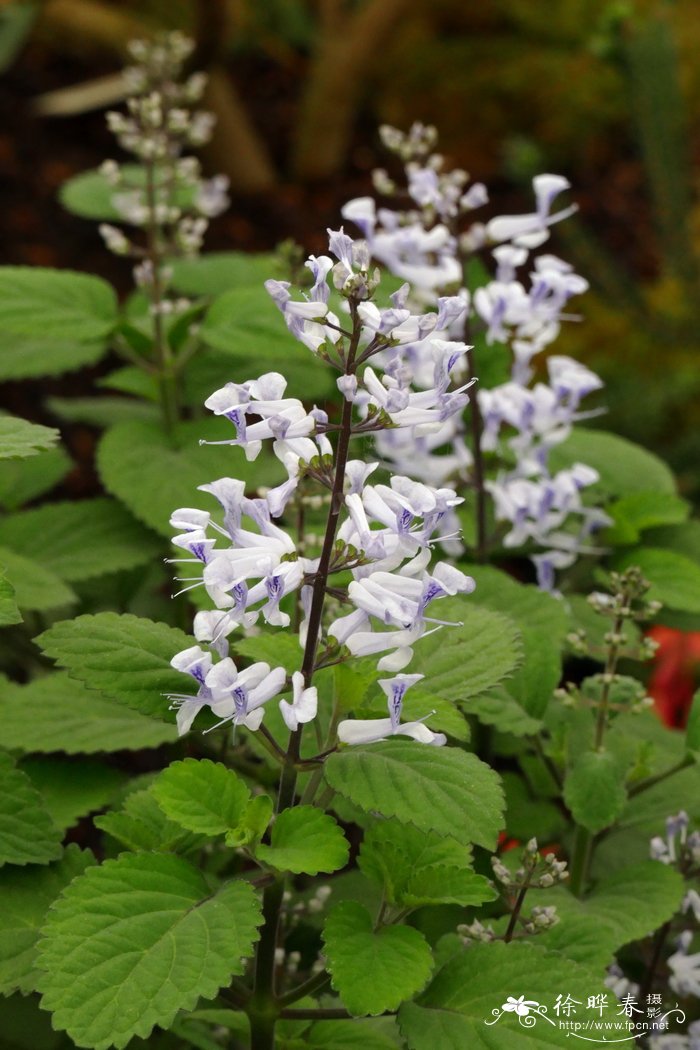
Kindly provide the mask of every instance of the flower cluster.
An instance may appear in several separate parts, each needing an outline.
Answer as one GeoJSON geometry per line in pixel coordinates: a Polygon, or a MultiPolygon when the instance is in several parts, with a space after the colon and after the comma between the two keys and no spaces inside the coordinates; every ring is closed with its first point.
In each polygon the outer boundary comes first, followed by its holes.
{"type": "Polygon", "coordinates": [[[179,32],[170,32],[152,42],[134,41],[128,47],[134,64],[124,72],[129,94],[126,113],[109,112],[106,119],[120,146],[135,157],[138,165],[122,166],[110,159],[99,170],[113,190],[112,204],[124,223],[145,231],[147,244],[143,245],[115,225],[103,224],[98,229],[111,252],[136,259],[135,280],[148,293],[157,285],[160,311],[167,312],[188,304],[163,300],[162,291],[171,274],[161,259],[197,255],[210,219],[224,211],[228,204],[228,180],[223,176],[204,179],[197,159],[184,153],[187,149],[205,144],[211,135],[214,117],[208,112],[191,108],[201,100],[206,84],[206,75],[197,72],[183,79],[183,67],[194,45],[179,32]]]}
{"type": "MultiPolygon", "coordinates": [[[[534,178],[535,210],[524,215],[501,216],[460,229],[462,217],[489,202],[487,191],[480,182],[469,186],[466,171],[445,169],[443,157],[435,153],[436,130],[416,123],[406,135],[393,128],[382,128],[384,144],[402,160],[410,208],[378,207],[371,197],[356,198],[343,207],[343,217],[359,226],[374,258],[412,286],[412,297],[443,341],[483,332],[487,344],[506,343],[512,352],[511,379],[473,397],[472,409],[483,417],[479,453],[499,457],[503,466],[488,484],[497,520],[508,524],[505,546],[533,545],[544,550],[534,556],[540,587],[553,589],[555,570],[570,565],[578,554],[590,548],[590,536],[608,520],[597,508],[584,506],[580,491],[599,480],[596,471],[581,464],[552,473],[549,464],[549,451],[567,438],[574,423],[588,415],[580,410],[580,400],[603,385],[597,375],[568,357],[558,356],[548,359],[548,381],[534,384],[533,358],[554,341],[564,320],[574,319],[566,311],[570,298],[587,290],[587,282],[554,254],[532,254],[548,240],[551,226],[575,212],[575,205],[553,211],[556,198],[570,185],[562,176],[543,174],[534,178]],[[493,258],[493,275],[473,290],[466,286],[465,269],[476,252],[493,258]],[[520,276],[529,267],[526,281],[520,276]]],[[[473,454],[462,415],[453,413],[428,432],[383,431],[376,440],[381,457],[395,468],[422,480],[435,479],[458,490],[474,483],[473,454]]],[[[405,385],[433,387],[432,347],[415,320],[415,337],[394,342],[384,353],[386,368],[405,385]]],[[[374,172],[378,193],[391,198],[397,188],[385,171],[374,172]]],[[[458,378],[466,370],[463,357],[455,367],[458,378]]]]}
{"type": "Polygon", "coordinates": [[[435,336],[462,307],[458,300],[444,298],[438,315],[413,315],[406,306],[408,288],[399,292],[385,309],[373,302],[379,276],[370,272],[368,248],[340,231],[329,231],[329,255],[307,260],[315,282],[306,299],[294,300],[289,283],[269,280],[266,287],[295,337],[338,370],[343,409],[340,424],[316,407],[309,412],[298,399],[287,397],[285,377],[273,371],[243,384],[229,383],[206,400],[206,407],[231,423],[234,435],[219,442],[242,447],[248,460],[254,460],[268,441],[287,477],[256,498],[246,497],[244,482],[226,477],[200,487],[220,504],[218,513],[183,507],[172,514],[173,542],[187,556],[177,560],[198,567],[198,574],[184,578],[185,590],[202,586],[216,609],[196,613],[193,630],[199,644],[174,657],[173,665],[197,681],[197,694],[172,696],[181,732],[187,732],[199,710],[207,706],[220,721],[259,729],[266,702],[291,690],[292,699],[279,701],[283,719],[292,731],[316,716],[319,696],[311,681],[316,668],[354,656],[376,657],[378,670],[395,674],[378,682],[387,697],[388,719],[341,722],[337,731],[341,743],[371,742],[400,732],[425,743],[442,744],[446,739],[420,722],[401,723],[404,693],[421,675],[403,674],[421,637],[451,623],[432,617],[432,602],[473,590],[473,580],[447,563],[431,564],[431,544],[445,538],[443,529],[462,498],[450,487],[434,487],[401,474],[374,482],[378,464],[348,458],[351,438],[388,429],[420,436],[440,428],[465,409],[469,383],[452,385],[453,370],[469,349],[465,344],[435,336]],[[295,609],[303,666],[289,678],[284,669],[261,662],[239,671],[229,654],[229,637],[262,621],[274,627],[289,627],[295,609]],[[309,557],[284,524],[304,481],[331,489],[329,516],[320,557],[309,557]],[[418,338],[427,344],[432,366],[432,385],[416,392],[384,354],[418,338]],[[323,606],[326,592],[350,610],[333,618],[323,606]],[[337,314],[330,311],[331,282],[341,296],[337,314]],[[330,436],[338,435],[335,451],[330,436]]]}

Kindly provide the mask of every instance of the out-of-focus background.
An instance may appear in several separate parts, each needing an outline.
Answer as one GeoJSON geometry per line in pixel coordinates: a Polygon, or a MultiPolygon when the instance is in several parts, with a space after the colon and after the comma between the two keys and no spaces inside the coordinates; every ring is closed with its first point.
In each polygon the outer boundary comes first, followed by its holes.
{"type": "MultiPolygon", "coordinates": [[[[381,121],[405,127],[417,119],[436,124],[446,156],[489,185],[496,208],[519,211],[530,208],[529,177],[543,170],[566,174],[581,208],[578,218],[557,227],[553,245],[591,281],[592,291],[580,301],[584,324],[567,326],[556,349],[588,361],[608,381],[608,427],[652,447],[672,463],[685,496],[700,495],[700,297],[698,293],[700,218],[697,201],[700,10],[698,0],[490,0],[477,4],[452,0],[7,0],[0,4],[0,162],[3,262],[93,270],[128,288],[128,269],[104,251],[94,225],[66,213],[57,198],[62,181],[115,153],[104,123],[104,109],[120,102],[119,72],[128,38],[179,27],[197,38],[196,66],[210,72],[207,106],[217,114],[217,131],[204,159],[211,172],[227,172],[233,187],[233,206],[212,226],[208,248],[266,249],[291,236],[310,250],[322,249],[325,226],[338,223],[340,205],[350,196],[370,192],[370,170],[385,161],[376,132],[381,121]]],[[[31,384],[7,391],[19,413],[30,407],[31,384]]],[[[62,394],[83,379],[70,376],[59,381],[62,394]]]]}

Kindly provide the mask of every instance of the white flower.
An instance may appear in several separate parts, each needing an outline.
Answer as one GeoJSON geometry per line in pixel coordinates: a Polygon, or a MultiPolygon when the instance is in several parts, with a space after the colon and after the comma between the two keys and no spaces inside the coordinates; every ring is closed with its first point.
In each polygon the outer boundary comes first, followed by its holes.
{"type": "Polygon", "coordinates": [[[227,657],[212,667],[207,676],[206,685],[213,695],[210,704],[213,711],[221,720],[218,725],[231,721],[236,725],[242,724],[251,730],[258,730],[263,718],[263,705],[284,688],[286,673],[282,666],[271,670],[269,664],[262,662],[256,663],[239,672],[233,661],[227,657]]]}
{"type": "Polygon", "coordinates": [[[292,676],[293,694],[293,700],[291,704],[284,699],[280,701],[279,705],[284,721],[290,731],[296,731],[300,724],[304,724],[316,718],[318,700],[316,687],[304,688],[304,676],[299,672],[295,672],[292,676]]]}
{"type": "Polygon", "coordinates": [[[341,721],[338,727],[338,738],[344,744],[364,744],[376,742],[395,735],[406,735],[419,742],[439,746],[447,742],[444,734],[431,732],[423,721],[416,721],[401,723],[400,719],[404,695],[408,688],[424,677],[420,674],[412,675],[398,675],[392,679],[380,680],[379,684],[386,694],[390,717],[381,719],[359,720],[350,719],[341,721]]]}
{"type": "Polygon", "coordinates": [[[684,931],[678,939],[678,950],[672,955],[667,960],[671,975],[669,979],[670,987],[678,994],[683,996],[692,995],[700,998],[700,952],[691,955],[687,954],[694,935],[689,931],[684,931]]]}

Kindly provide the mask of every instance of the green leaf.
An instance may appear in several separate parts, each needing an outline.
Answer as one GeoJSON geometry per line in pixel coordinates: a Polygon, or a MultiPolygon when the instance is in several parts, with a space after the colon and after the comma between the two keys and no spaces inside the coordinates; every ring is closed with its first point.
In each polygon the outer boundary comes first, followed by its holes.
{"type": "Polygon", "coordinates": [[[624,785],[624,771],[614,755],[607,751],[588,751],[580,757],[566,778],[564,789],[564,799],[576,822],[594,833],[611,826],[621,814],[625,806],[627,797],[624,785]]]}
{"type": "Polygon", "coordinates": [[[641,490],[625,495],[606,508],[606,512],[613,520],[614,524],[605,530],[602,538],[604,543],[630,543],[639,541],[641,531],[658,526],[679,524],[686,520],[690,511],[690,506],[687,501],[668,493],[641,490]]]}
{"type": "Polygon", "coordinates": [[[234,848],[242,846],[254,846],[262,837],[271,821],[274,809],[272,799],[267,795],[260,794],[253,797],[248,801],[243,815],[237,827],[226,834],[225,841],[227,845],[234,848]]]}
{"type": "Polygon", "coordinates": [[[393,739],[366,746],[349,747],[328,757],[324,767],[326,780],[335,791],[368,813],[376,812],[428,831],[493,848],[503,824],[503,795],[496,773],[472,754],[456,748],[441,748],[393,739]]]}
{"type": "Polygon", "coordinates": [[[98,810],[109,804],[125,781],[126,775],[120,771],[101,762],[93,760],[73,761],[57,758],[30,757],[22,760],[19,768],[28,775],[35,788],[39,791],[46,809],[54,823],[61,830],[72,828],[80,818],[98,810]]]}
{"type": "Polygon", "coordinates": [[[192,833],[168,818],[158,804],[151,789],[133,792],[128,795],[121,810],[104,814],[95,818],[94,824],[128,849],[134,851],[156,851],[186,854],[199,849],[206,842],[206,837],[192,833]]]}
{"type": "Polygon", "coordinates": [[[130,398],[103,396],[74,398],[50,397],[46,403],[52,414],[64,421],[74,423],[83,423],[101,430],[119,423],[137,421],[157,422],[159,418],[159,410],[157,406],[130,398]]]}
{"type": "Polygon", "coordinates": [[[488,880],[471,870],[471,852],[453,838],[441,838],[433,833],[421,831],[409,825],[400,825],[393,821],[382,821],[374,824],[367,830],[360,852],[359,865],[364,874],[383,885],[388,903],[411,907],[427,904],[450,903],[465,906],[476,905],[495,898],[496,894],[488,880]]]}
{"type": "Polygon", "coordinates": [[[348,860],[349,845],[341,829],[331,816],[312,806],[298,806],[279,813],[272,826],[270,845],[260,844],[256,850],[256,857],[263,863],[282,871],[315,875],[320,872],[331,873],[345,866],[348,860]]]}
{"type": "Polygon", "coordinates": [[[700,752],[700,689],[694,695],[688,718],[686,729],[686,736],[685,741],[687,750],[693,752],[700,752]]]}
{"type": "Polygon", "coordinates": [[[23,686],[15,685],[4,690],[0,700],[0,722],[5,746],[14,750],[48,753],[62,751],[70,754],[108,752],[152,748],[177,740],[176,727],[143,715],[86,688],[63,673],[53,673],[23,686]],[[38,710],[42,717],[35,717],[38,710]]]}
{"type": "Polygon", "coordinates": [[[574,427],[570,436],[566,441],[550,450],[550,468],[552,472],[571,466],[577,462],[585,463],[598,471],[601,480],[587,490],[591,495],[604,494],[610,496],[620,496],[634,492],[651,490],[675,496],[676,484],[670,468],[659,458],[647,450],[619,436],[608,432],[574,427]]]}
{"type": "MultiPolygon", "coordinates": [[[[111,184],[98,169],[81,172],[62,183],[59,193],[59,200],[69,212],[82,218],[117,222],[128,225],[128,221],[113,203],[114,196],[124,191],[111,184]]],[[[120,166],[125,184],[137,188],[146,186],[146,170],[142,165],[128,164],[120,166]]],[[[187,185],[176,185],[173,201],[181,207],[190,207],[193,199],[192,189],[187,185]]]]}
{"type": "Polygon", "coordinates": [[[106,339],[117,321],[117,300],[113,289],[103,280],[94,276],[67,270],[58,270],[35,267],[1,267],[0,272],[0,350],[13,344],[15,337],[27,335],[48,338],[48,332],[52,341],[74,340],[79,342],[106,339]]]}
{"type": "Polygon", "coordinates": [[[4,574],[4,571],[0,569],[0,627],[15,624],[22,621],[22,617],[17,606],[15,592],[14,588],[4,574]]]}
{"type": "Polygon", "coordinates": [[[283,319],[261,282],[258,288],[240,287],[227,292],[215,300],[206,314],[199,333],[203,342],[217,351],[228,354],[244,369],[230,377],[239,381],[256,377],[263,372],[273,370],[282,371],[289,380],[288,394],[308,399],[317,397],[332,388],[333,377],[328,365],[297,341],[287,330],[283,319]],[[255,362],[255,373],[251,373],[251,361],[255,362]]]}
{"type": "Polygon", "coordinates": [[[35,864],[45,864],[61,856],[61,834],[53,823],[40,795],[27,775],[15,766],[10,756],[4,752],[0,752],[0,866],[8,862],[16,865],[35,864]]]}
{"type": "Polygon", "coordinates": [[[55,429],[32,423],[20,418],[6,415],[0,415],[0,460],[24,458],[36,455],[40,451],[50,449],[60,438],[59,432],[55,429]]]}
{"type": "Polygon", "coordinates": [[[0,871],[0,896],[4,902],[0,915],[0,995],[11,995],[15,990],[27,994],[35,990],[38,975],[35,968],[36,947],[39,931],[45,920],[48,909],[64,888],[94,862],[91,852],[80,850],[76,844],[70,844],[60,860],[51,865],[16,868],[7,867],[0,871]]]}
{"type": "Polygon", "coordinates": [[[0,567],[4,567],[14,586],[16,602],[19,608],[26,611],[43,611],[68,607],[77,602],[77,597],[71,588],[50,569],[36,561],[4,547],[0,549],[0,567]]]}
{"type": "Polygon", "coordinates": [[[501,732],[509,733],[518,736],[528,736],[536,733],[542,728],[542,722],[531,717],[510,695],[504,687],[497,687],[494,691],[471,699],[464,707],[465,712],[474,716],[482,723],[493,726],[501,732]]]}
{"type": "Polygon", "coordinates": [[[37,457],[32,457],[26,460],[9,460],[0,461],[0,506],[9,511],[16,510],[24,504],[50,491],[68,472],[72,466],[72,461],[60,445],[44,452],[37,457]]]}
{"type": "Polygon", "coordinates": [[[431,692],[450,701],[463,702],[491,688],[512,673],[521,661],[522,651],[520,635],[515,624],[503,614],[469,604],[469,599],[455,598],[441,600],[439,614],[441,619],[462,623],[460,627],[449,627],[423,638],[416,644],[415,655],[411,664],[412,673],[424,673],[431,692]]]}
{"type": "MultiPolygon", "coordinates": [[[[399,1026],[410,1050],[494,1050],[502,1047],[511,1050],[538,1050],[548,1046],[561,1047],[567,1034],[558,1027],[553,1008],[558,995],[569,995],[580,1004],[585,1004],[589,996],[606,991],[599,976],[557,953],[527,942],[475,944],[449,960],[436,975],[429,986],[416,1002],[403,1004],[399,1013],[399,1026]],[[502,1011],[508,996],[529,999],[545,1008],[553,1023],[534,1016],[534,1023],[525,1026],[515,1013],[502,1011]]],[[[619,1007],[615,996],[608,991],[608,1009],[603,1011],[602,1018],[620,1026],[628,1020],[617,1015],[619,1007]]],[[[627,1041],[615,1045],[630,1050],[632,1043],[627,1041]]],[[[626,1035],[626,1029],[622,1027],[615,1032],[617,1037],[626,1035]]]]}
{"type": "Polygon", "coordinates": [[[658,549],[669,549],[696,562],[700,562],[700,520],[691,520],[679,525],[658,527],[651,530],[645,537],[645,541],[648,546],[658,549]]]}
{"type": "Polygon", "coordinates": [[[45,653],[67,670],[70,676],[144,714],[170,721],[175,721],[168,709],[167,694],[183,692],[183,675],[169,666],[174,654],[192,645],[192,639],[177,628],[129,614],[120,615],[112,612],[102,612],[95,615],[86,615],[56,623],[36,640],[45,653]]]}
{"type": "Polygon", "coordinates": [[[680,909],[685,890],[684,880],[676,870],[656,861],[646,860],[633,866],[629,866],[597,882],[595,891],[584,900],[579,900],[565,888],[555,890],[548,897],[547,903],[557,906],[560,922],[541,936],[545,947],[559,951],[565,956],[600,969],[607,967],[616,951],[630,942],[646,938],[680,909]],[[629,907],[630,900],[644,901],[644,907],[639,909],[629,907]]]}
{"type": "Polygon", "coordinates": [[[426,940],[415,928],[404,926],[390,926],[374,931],[370,914],[361,904],[347,901],[334,907],[328,916],[323,934],[328,969],[332,977],[332,984],[350,1013],[356,1015],[374,1015],[396,1009],[400,1003],[422,989],[429,978],[432,968],[432,955],[426,940]]]}
{"type": "Polygon", "coordinates": [[[76,502],[56,502],[7,517],[0,524],[0,544],[11,548],[22,555],[34,557],[64,580],[74,582],[128,569],[153,562],[161,551],[162,545],[155,536],[148,532],[115,500],[100,497],[76,502]]]}
{"type": "Polygon", "coordinates": [[[304,1034],[305,1045],[320,1050],[396,1050],[399,1045],[396,1038],[386,1030],[377,1027],[387,1021],[392,1022],[394,1018],[385,1018],[378,1021],[359,1019],[344,1021],[337,1020],[316,1022],[304,1034]]]}
{"type": "Polygon", "coordinates": [[[179,1010],[191,1010],[200,997],[211,998],[243,968],[241,958],[250,955],[261,917],[255,893],[247,883],[232,880],[213,893],[204,876],[180,858],[158,854],[127,854],[89,870],[66,889],[50,913],[39,948],[40,986],[43,1008],[52,1011],[54,1027],[67,1032],[77,1044],[103,1050],[110,1046],[124,1047],[135,1034],[145,1039],[156,1024],[167,1029],[179,1010]]]}
{"type": "Polygon", "coordinates": [[[168,520],[174,509],[195,504],[204,497],[197,490],[199,485],[223,476],[234,476],[245,481],[252,489],[281,481],[284,470],[278,460],[262,453],[255,462],[247,462],[242,449],[226,446],[199,446],[198,440],[229,440],[235,435],[226,420],[207,418],[198,421],[178,424],[171,444],[166,434],[158,424],[138,421],[117,424],[105,434],[98,449],[98,468],[103,482],[108,490],[125,504],[135,516],[169,539],[174,534],[168,520]]]}
{"type": "Polygon", "coordinates": [[[237,827],[243,817],[250,794],[248,787],[236,774],[221,763],[205,759],[200,760],[189,758],[172,764],[159,775],[152,788],[155,798],[167,817],[188,830],[211,836],[217,836],[237,827]]]}
{"type": "Polygon", "coordinates": [[[683,555],[672,551],[647,547],[637,547],[616,556],[611,566],[619,571],[631,566],[638,566],[652,585],[646,596],[650,600],[657,600],[672,608],[685,612],[700,613],[700,565],[683,555]]]}
{"type": "Polygon", "coordinates": [[[523,647],[523,659],[520,665],[502,686],[531,717],[538,718],[543,715],[553,691],[559,683],[562,675],[562,657],[561,652],[566,634],[570,627],[569,616],[563,602],[531,585],[523,585],[505,573],[488,566],[469,566],[464,568],[476,581],[476,589],[470,600],[507,615],[516,625],[520,633],[523,647]]]}
{"type": "MultiPolygon", "coordinates": [[[[248,253],[232,251],[207,253],[196,258],[175,260],[172,264],[173,275],[171,283],[176,290],[187,296],[218,296],[234,288],[251,286],[260,288],[268,278],[274,277],[276,273],[277,261],[274,253],[248,253]]],[[[268,296],[268,310],[273,301],[268,296]]]]}
{"type": "MultiPolygon", "coordinates": [[[[106,352],[105,339],[93,340],[72,339],[66,336],[59,340],[48,337],[45,332],[34,331],[30,334],[14,333],[12,341],[0,339],[0,381],[15,381],[47,376],[56,376],[95,364],[106,352]]],[[[2,273],[0,269],[0,287],[2,282],[2,273]]]]}

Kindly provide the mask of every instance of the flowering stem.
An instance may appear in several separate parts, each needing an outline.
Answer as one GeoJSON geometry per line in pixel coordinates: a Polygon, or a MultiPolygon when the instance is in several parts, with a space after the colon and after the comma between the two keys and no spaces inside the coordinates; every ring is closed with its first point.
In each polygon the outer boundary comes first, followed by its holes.
{"type": "Polygon", "coordinates": [[[504,937],[505,943],[510,943],[513,938],[518,920],[530,885],[530,881],[537,862],[533,862],[530,866],[518,894],[510,916],[509,922],[504,937]]]}
{"type": "Polygon", "coordinates": [[[164,329],[162,308],[164,299],[164,294],[160,237],[156,214],[157,203],[155,177],[155,162],[149,159],[146,163],[146,200],[149,219],[147,229],[147,257],[151,269],[150,280],[147,284],[153,318],[154,334],[154,348],[158,369],[158,379],[163,419],[167,432],[171,433],[178,420],[178,409],[176,383],[171,349],[164,329]]]}
{"type": "MultiPolygon", "coordinates": [[[[274,1028],[279,1009],[274,986],[275,958],[284,885],[283,879],[278,879],[263,892],[263,927],[256,957],[255,990],[249,1009],[252,1039],[251,1050],[271,1050],[274,1046],[274,1028]]],[[[309,687],[313,677],[328,579],[338,523],[344,500],[345,473],[352,431],[352,402],[344,400],[336,457],[333,486],[322,550],[314,580],[306,641],[301,669],[305,687],[309,687]]],[[[291,733],[282,771],[276,809],[278,814],[294,805],[303,724],[291,733]]],[[[353,321],[353,335],[345,362],[346,374],[352,374],[361,331],[361,326],[354,301],[350,299],[350,308],[353,321]]],[[[313,1012],[312,1016],[317,1017],[319,1012],[313,1012]]]]}
{"type": "Polygon", "coordinates": [[[593,844],[593,838],[591,833],[580,825],[576,825],[570,867],[570,889],[576,897],[581,897],[587,880],[593,844]]]}
{"type": "MultiPolygon", "coordinates": [[[[481,445],[482,437],[482,421],[477,392],[477,383],[472,383],[468,391],[470,410],[470,426],[472,438],[473,472],[473,483],[476,500],[476,530],[477,538],[475,555],[477,562],[482,563],[487,559],[485,472],[481,445]]],[[[472,348],[466,355],[469,382],[476,378],[474,367],[472,348]]],[[[464,340],[469,345],[471,334],[471,323],[468,311],[464,327],[464,340]]]]}

